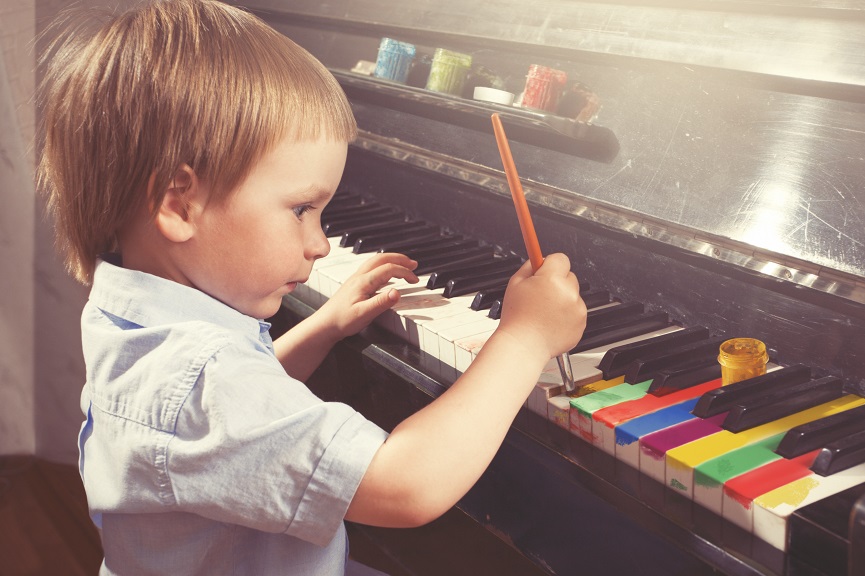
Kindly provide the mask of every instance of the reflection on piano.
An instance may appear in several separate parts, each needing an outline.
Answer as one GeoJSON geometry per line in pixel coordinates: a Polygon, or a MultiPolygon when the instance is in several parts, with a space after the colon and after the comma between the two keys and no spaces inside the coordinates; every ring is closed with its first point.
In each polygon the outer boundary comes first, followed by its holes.
{"type": "Polygon", "coordinates": [[[460,507],[550,573],[861,574],[865,507],[865,180],[865,40],[860,33],[865,11],[849,2],[704,2],[686,9],[661,0],[630,5],[546,0],[527,16],[517,1],[470,8],[445,0],[435,13],[409,5],[397,14],[370,0],[315,6],[283,0],[259,0],[253,9],[329,65],[348,94],[359,123],[361,137],[351,146],[342,188],[322,216],[332,253],[317,263],[310,281],[284,303],[298,317],[312,312],[375,250],[403,251],[419,261],[422,285],[397,284],[402,300],[362,336],[336,351],[337,368],[314,379],[320,396],[350,402],[387,429],[440,393],[467,367],[496,326],[507,279],[525,256],[488,119],[493,110],[503,114],[544,250],[568,253],[590,311],[585,336],[570,356],[578,391],[566,396],[554,360],[545,370],[496,459],[460,507]],[[544,62],[591,87],[603,106],[592,124],[439,94],[347,73],[359,57],[373,59],[382,35],[413,42],[422,50],[443,46],[474,54],[474,59],[518,82],[530,63],[544,62]],[[757,337],[770,347],[771,365],[767,375],[721,388],[717,354],[719,342],[737,336],[757,337]]]}

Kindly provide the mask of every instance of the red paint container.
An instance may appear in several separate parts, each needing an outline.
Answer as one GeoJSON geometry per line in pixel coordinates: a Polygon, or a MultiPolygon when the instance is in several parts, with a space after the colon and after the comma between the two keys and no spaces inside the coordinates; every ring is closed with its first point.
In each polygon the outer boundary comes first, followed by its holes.
{"type": "Polygon", "coordinates": [[[567,82],[567,74],[563,71],[540,65],[534,64],[529,67],[522,102],[522,107],[552,112],[556,111],[559,99],[563,92],[567,82]]]}

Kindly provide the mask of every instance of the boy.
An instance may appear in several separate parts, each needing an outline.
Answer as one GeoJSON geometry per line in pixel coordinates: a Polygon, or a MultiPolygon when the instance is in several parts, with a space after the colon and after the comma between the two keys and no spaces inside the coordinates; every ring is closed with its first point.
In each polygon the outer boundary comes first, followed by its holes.
{"type": "Polygon", "coordinates": [[[87,37],[78,32],[53,46],[42,95],[46,132],[39,172],[70,272],[93,288],[81,319],[87,378],[80,403],[86,418],[79,437],[80,468],[94,522],[100,527],[105,555],[102,574],[343,574],[347,552],[343,519],[393,528],[423,525],[445,512],[473,485],[491,459],[546,362],[577,344],[585,322],[585,310],[566,256],[552,254],[534,276],[528,264],[512,278],[500,325],[472,366],[444,395],[387,434],[345,405],[321,402],[301,384],[338,340],[361,329],[400,298],[395,290],[380,291],[393,277],[416,282],[415,262],[395,253],[372,257],[322,309],[272,343],[263,320],[278,311],[282,297],[307,278],[314,261],[329,251],[318,217],[337,187],[356,128],[348,103],[335,80],[312,56],[246,12],[209,0],[157,0],[117,16],[87,37]]]}

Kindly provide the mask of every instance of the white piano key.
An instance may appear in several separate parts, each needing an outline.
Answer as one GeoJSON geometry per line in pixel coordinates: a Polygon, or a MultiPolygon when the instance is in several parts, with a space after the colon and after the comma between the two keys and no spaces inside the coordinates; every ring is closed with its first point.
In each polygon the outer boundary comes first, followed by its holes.
{"type": "MultiPolygon", "coordinates": [[[[411,342],[420,348],[419,334],[424,324],[438,318],[456,315],[467,310],[471,313],[470,306],[473,296],[462,296],[448,299],[441,295],[441,290],[435,290],[426,290],[403,298],[394,308],[403,326],[413,334],[411,342]]],[[[484,316],[475,315],[476,319],[484,316]]]]}
{"type": "Polygon", "coordinates": [[[471,310],[465,311],[450,310],[455,314],[453,314],[432,319],[421,326],[421,346],[424,351],[439,358],[439,333],[443,330],[447,330],[462,325],[471,323],[485,315],[471,310]]]}
{"type": "MultiPolygon", "coordinates": [[[[482,347],[493,333],[495,329],[490,329],[489,331],[474,335],[454,343],[456,355],[456,369],[461,372],[464,372],[477,356],[482,347]]],[[[486,318],[492,320],[497,326],[499,321],[486,318]]]]}
{"type": "Polygon", "coordinates": [[[497,325],[497,321],[487,318],[481,317],[467,324],[458,325],[446,330],[442,330],[438,335],[439,345],[439,360],[443,363],[458,369],[463,372],[469,367],[466,363],[462,369],[457,365],[456,356],[456,350],[460,341],[493,331],[497,325]]]}
{"type": "Polygon", "coordinates": [[[569,431],[569,420],[570,398],[566,396],[560,395],[549,398],[547,405],[548,411],[546,416],[551,421],[558,426],[569,431]]]}

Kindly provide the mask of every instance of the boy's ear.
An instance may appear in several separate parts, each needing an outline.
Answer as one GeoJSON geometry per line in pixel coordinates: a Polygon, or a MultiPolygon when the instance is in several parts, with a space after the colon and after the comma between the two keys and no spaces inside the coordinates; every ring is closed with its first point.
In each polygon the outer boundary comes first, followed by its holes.
{"type": "Polygon", "coordinates": [[[195,219],[203,207],[206,200],[206,190],[190,166],[183,164],[177,171],[167,187],[161,203],[157,208],[154,223],[161,234],[171,241],[176,242],[185,242],[193,236],[195,231],[195,219]]]}

